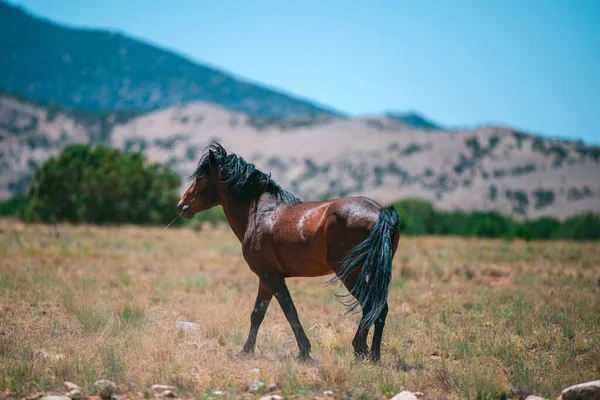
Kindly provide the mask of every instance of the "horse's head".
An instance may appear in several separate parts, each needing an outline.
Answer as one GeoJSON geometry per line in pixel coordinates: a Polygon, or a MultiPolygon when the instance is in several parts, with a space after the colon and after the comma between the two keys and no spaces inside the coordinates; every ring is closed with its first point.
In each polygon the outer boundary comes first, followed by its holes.
{"type": "Polygon", "coordinates": [[[207,153],[207,157],[203,157],[196,170],[192,176],[194,180],[190,187],[186,191],[177,205],[179,215],[187,219],[191,219],[195,214],[213,207],[219,204],[219,198],[217,188],[217,159],[214,152],[211,148],[207,153]]]}

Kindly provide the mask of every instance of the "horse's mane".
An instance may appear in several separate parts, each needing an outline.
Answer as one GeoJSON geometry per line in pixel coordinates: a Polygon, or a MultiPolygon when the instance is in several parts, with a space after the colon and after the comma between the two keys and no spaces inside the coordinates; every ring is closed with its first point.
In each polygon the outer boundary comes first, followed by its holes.
{"type": "Polygon", "coordinates": [[[283,189],[268,175],[257,168],[253,164],[246,161],[241,157],[235,154],[227,154],[226,150],[218,143],[214,143],[204,148],[204,153],[200,159],[197,167],[190,177],[192,179],[197,179],[204,176],[208,173],[210,166],[209,154],[211,150],[215,157],[219,170],[218,179],[235,195],[241,198],[248,199],[258,198],[264,192],[275,194],[279,200],[288,205],[298,204],[302,201],[290,192],[283,189]]]}

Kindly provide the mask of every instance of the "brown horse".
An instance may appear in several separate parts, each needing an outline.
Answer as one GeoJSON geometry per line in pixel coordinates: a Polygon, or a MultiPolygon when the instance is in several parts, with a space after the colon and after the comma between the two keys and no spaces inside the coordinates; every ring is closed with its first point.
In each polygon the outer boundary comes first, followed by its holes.
{"type": "Polygon", "coordinates": [[[243,255],[250,268],[259,278],[258,294],[251,316],[251,326],[247,340],[240,354],[253,353],[258,330],[273,295],[278,301],[294,333],[302,360],[309,359],[311,346],[302,326],[285,281],[289,277],[316,277],[336,273],[329,283],[340,280],[355,299],[345,304],[353,311],[360,307],[362,318],[352,343],[357,357],[362,358],[368,354],[367,336],[371,325],[375,325],[370,357],[373,362],[379,362],[382,335],[388,310],[387,299],[391,276],[392,260],[398,245],[400,215],[394,207],[382,207],[372,199],[361,197],[352,197],[316,202],[302,202],[291,193],[282,189],[267,175],[235,154],[228,154],[220,144],[208,146],[192,176],[193,182],[177,205],[179,215],[189,220],[197,213],[218,205],[222,206],[226,217],[233,231],[242,244],[243,255]]]}

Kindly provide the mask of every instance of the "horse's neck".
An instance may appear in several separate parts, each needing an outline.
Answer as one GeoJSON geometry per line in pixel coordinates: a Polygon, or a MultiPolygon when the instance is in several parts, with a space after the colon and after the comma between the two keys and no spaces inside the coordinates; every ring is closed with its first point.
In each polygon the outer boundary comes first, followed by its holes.
{"type": "Polygon", "coordinates": [[[225,198],[227,199],[222,199],[221,202],[226,218],[232,230],[238,239],[242,242],[248,227],[250,204],[246,204],[247,202],[230,197],[225,198]]]}
{"type": "Polygon", "coordinates": [[[228,222],[232,230],[238,239],[243,243],[248,229],[253,230],[256,224],[260,223],[260,219],[264,218],[267,214],[272,212],[276,209],[276,205],[273,200],[269,195],[259,197],[261,198],[250,200],[243,200],[239,199],[234,196],[221,196],[221,204],[228,222]]]}

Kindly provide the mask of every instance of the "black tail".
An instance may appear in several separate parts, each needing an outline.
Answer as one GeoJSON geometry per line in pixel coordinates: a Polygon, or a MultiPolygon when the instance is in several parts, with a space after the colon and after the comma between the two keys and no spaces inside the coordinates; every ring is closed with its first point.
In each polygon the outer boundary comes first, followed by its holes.
{"type": "Polygon", "coordinates": [[[337,280],[344,281],[355,269],[363,267],[358,280],[350,293],[344,296],[352,295],[355,299],[343,303],[351,308],[347,312],[355,311],[360,305],[360,312],[367,308],[368,312],[361,321],[367,328],[371,326],[380,314],[386,303],[391,279],[393,251],[393,243],[395,231],[400,222],[400,214],[394,206],[389,206],[381,209],[377,222],[365,240],[360,243],[345,256],[337,276],[327,283],[331,283],[337,280]]]}

